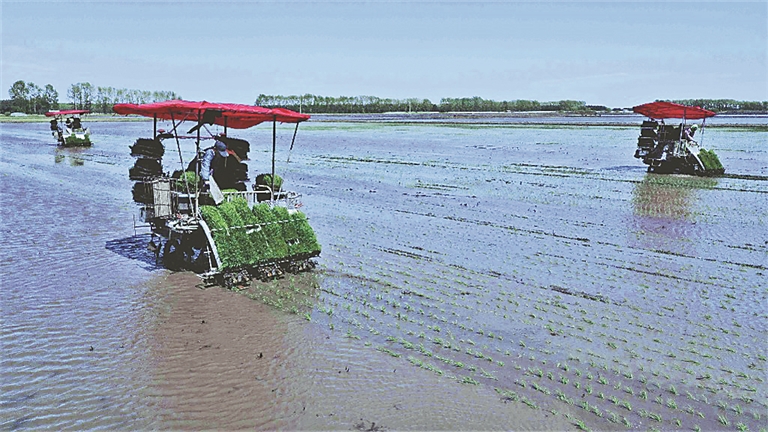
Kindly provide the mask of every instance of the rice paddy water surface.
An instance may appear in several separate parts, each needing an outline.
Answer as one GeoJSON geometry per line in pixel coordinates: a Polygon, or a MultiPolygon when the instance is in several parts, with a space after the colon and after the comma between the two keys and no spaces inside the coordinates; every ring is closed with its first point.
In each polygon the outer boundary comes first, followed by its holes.
{"type": "MultiPolygon", "coordinates": [[[[706,429],[757,430],[768,426],[766,280],[768,261],[768,133],[764,128],[710,128],[704,135],[703,147],[715,150],[732,178],[651,175],[633,156],[638,127],[537,125],[466,121],[410,123],[332,121],[319,115],[302,125],[287,164],[292,127],[278,126],[278,168],[287,188],[303,193],[303,208],[323,249],[316,271],[229,290],[199,287],[195,274],[169,272],[156,265],[141,227],[135,234],[128,145],[151,133],[151,123],[92,123],[94,147],[83,149],[58,149],[44,124],[3,124],[0,151],[1,217],[6,245],[2,254],[2,394],[0,423],[4,429],[80,428],[431,429],[706,429]]],[[[229,133],[251,141],[250,176],[270,170],[271,127],[229,133]]],[[[175,142],[166,141],[165,168],[176,169],[175,142]]],[[[191,157],[190,142],[183,142],[185,164],[191,157]]]]}

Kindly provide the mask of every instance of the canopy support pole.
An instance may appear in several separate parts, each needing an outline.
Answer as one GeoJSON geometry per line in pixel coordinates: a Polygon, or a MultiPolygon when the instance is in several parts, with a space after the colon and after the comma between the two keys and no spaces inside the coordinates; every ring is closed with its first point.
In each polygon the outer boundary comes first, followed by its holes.
{"type": "Polygon", "coordinates": [[[703,134],[705,127],[706,119],[705,117],[702,121],[701,133],[700,138],[700,142],[699,144],[701,148],[703,144],[703,134]]]}
{"type": "Polygon", "coordinates": [[[682,126],[680,129],[680,135],[679,140],[682,140],[683,136],[683,132],[685,128],[686,124],[686,108],[684,108],[683,111],[683,119],[682,126]]]}
{"type": "MultiPolygon", "coordinates": [[[[200,176],[200,169],[201,165],[200,154],[200,128],[198,128],[196,132],[196,152],[195,154],[198,159],[198,163],[195,168],[198,176],[200,176]]],[[[199,186],[199,182],[196,182],[195,187],[195,216],[199,216],[199,192],[198,190],[199,186]]],[[[201,118],[201,110],[198,110],[198,119],[197,117],[198,124],[200,124],[201,118]]]]}
{"type": "MultiPolygon", "coordinates": [[[[179,135],[175,133],[174,135],[177,146],[182,172],[184,172],[184,164],[182,154],[180,147],[180,142],[178,136],[179,135]]],[[[175,131],[177,124],[176,126],[174,116],[175,115],[171,114],[172,124],[174,125],[174,129],[175,131]]],[[[185,180],[184,183],[186,187],[186,191],[189,196],[190,193],[188,184],[185,180]]]]}
{"type": "Polygon", "coordinates": [[[271,187],[272,195],[271,199],[273,202],[274,198],[275,172],[275,166],[276,144],[276,114],[273,118],[272,154],[272,159],[271,182],[271,187]]]}
{"type": "Polygon", "coordinates": [[[153,125],[153,138],[157,138],[157,114],[153,115],[154,122],[153,125]]]}
{"type": "Polygon", "coordinates": [[[227,135],[227,123],[228,117],[224,116],[224,135],[227,135]]]}
{"type": "Polygon", "coordinates": [[[292,150],[294,146],[296,136],[299,124],[297,121],[296,125],[291,143],[289,150],[288,159],[287,157],[287,162],[290,162],[290,158],[292,150]]]}

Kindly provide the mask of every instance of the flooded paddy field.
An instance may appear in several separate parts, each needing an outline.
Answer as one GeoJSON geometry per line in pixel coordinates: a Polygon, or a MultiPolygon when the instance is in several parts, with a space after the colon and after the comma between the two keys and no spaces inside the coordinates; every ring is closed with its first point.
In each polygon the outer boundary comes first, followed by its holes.
{"type": "MultiPolygon", "coordinates": [[[[134,233],[129,144],[150,134],[151,123],[92,123],[94,147],[80,150],[56,148],[44,124],[3,124],[0,169],[2,181],[2,227],[7,246],[2,255],[2,392],[0,426],[4,429],[52,428],[163,429],[467,429],[758,430],[768,427],[768,282],[768,132],[759,128],[707,128],[702,145],[716,151],[731,177],[714,179],[646,174],[644,165],[633,157],[638,127],[475,123],[407,124],[380,122],[311,121],[301,125],[290,163],[286,164],[293,127],[278,126],[278,169],[289,187],[302,193],[304,208],[323,248],[316,271],[229,290],[199,287],[197,276],[160,269],[145,246],[149,236],[134,233]]],[[[270,127],[230,133],[251,141],[250,173],[269,171],[270,127]]],[[[166,168],[174,170],[172,148],[166,143],[166,168]]]]}

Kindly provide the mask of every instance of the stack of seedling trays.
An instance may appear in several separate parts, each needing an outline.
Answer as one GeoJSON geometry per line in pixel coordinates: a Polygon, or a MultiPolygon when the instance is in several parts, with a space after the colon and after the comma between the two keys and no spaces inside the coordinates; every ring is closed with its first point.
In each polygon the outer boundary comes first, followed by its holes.
{"type": "Polygon", "coordinates": [[[160,141],[151,139],[139,138],[131,147],[131,155],[137,158],[133,167],[129,169],[129,179],[138,181],[134,184],[132,192],[134,201],[143,204],[152,204],[153,200],[153,192],[149,180],[162,175],[162,158],[164,154],[164,147],[160,141]]]}
{"type": "Polygon", "coordinates": [[[281,191],[283,179],[278,175],[275,175],[273,183],[271,174],[264,173],[257,175],[255,183],[255,190],[260,193],[257,194],[257,199],[259,202],[272,200],[268,191],[273,190],[273,194],[277,194],[281,191]]]}
{"type": "Polygon", "coordinates": [[[201,206],[201,215],[211,230],[221,263],[221,270],[230,272],[245,269],[258,276],[262,276],[265,269],[279,269],[285,271],[295,271],[304,269],[310,258],[318,256],[321,250],[313,230],[304,214],[298,211],[290,211],[284,207],[271,205],[266,203],[258,204],[251,208],[244,199],[239,198],[216,206],[201,206]]]}
{"type": "Polygon", "coordinates": [[[641,134],[638,140],[637,149],[635,155],[636,158],[644,157],[652,151],[656,145],[656,141],[658,138],[658,123],[653,120],[647,120],[642,122],[641,130],[641,134]]]}
{"type": "Polygon", "coordinates": [[[74,132],[71,135],[65,138],[65,146],[70,147],[90,147],[92,144],[90,140],[90,135],[86,133],[83,138],[79,138],[74,132]]]}
{"type": "Polygon", "coordinates": [[[248,164],[241,162],[248,159],[248,154],[250,149],[250,145],[247,140],[223,136],[216,138],[227,145],[227,148],[235,153],[240,161],[236,163],[228,162],[228,169],[231,170],[230,174],[234,183],[234,189],[238,191],[247,191],[248,171],[248,164]]]}
{"type": "Polygon", "coordinates": [[[699,159],[704,166],[705,170],[703,174],[706,176],[713,176],[720,175],[724,174],[725,170],[718,157],[713,150],[709,150],[701,149],[698,154],[699,159]]]}

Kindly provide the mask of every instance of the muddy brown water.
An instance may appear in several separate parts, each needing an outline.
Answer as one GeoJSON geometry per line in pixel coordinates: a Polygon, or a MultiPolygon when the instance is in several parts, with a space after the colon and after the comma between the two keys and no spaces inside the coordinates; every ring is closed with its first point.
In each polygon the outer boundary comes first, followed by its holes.
{"type": "MultiPolygon", "coordinates": [[[[360,430],[427,429],[668,429],[673,428],[732,429],[766,427],[767,284],[768,132],[726,128],[707,130],[704,145],[715,149],[729,172],[755,177],[707,179],[648,174],[633,156],[636,127],[310,122],[301,126],[289,165],[285,163],[293,129],[279,126],[278,170],[299,193],[323,249],[315,272],[252,285],[238,292],[217,288],[199,289],[196,275],[164,271],[146,249],[147,236],[132,227],[138,212],[131,199],[129,144],[149,133],[152,123],[93,123],[95,145],[88,149],[58,149],[43,124],[3,124],[0,151],[0,215],[5,245],[2,254],[2,333],[0,425],[3,429],[327,429],[360,430]]],[[[270,127],[232,134],[251,140],[251,175],[269,170],[270,127]]],[[[165,166],[174,170],[173,146],[167,146],[165,166]]]]}

